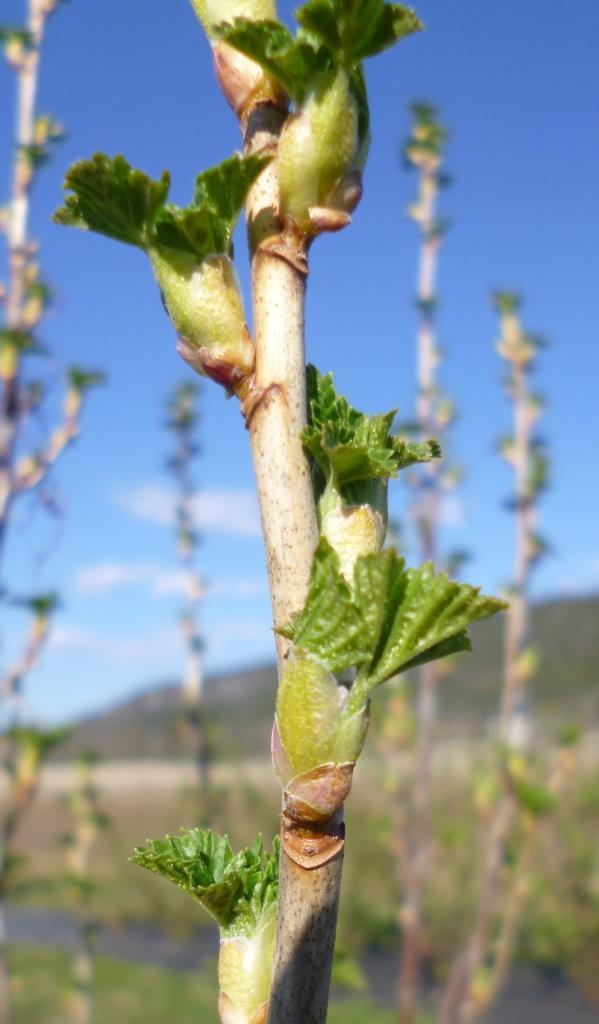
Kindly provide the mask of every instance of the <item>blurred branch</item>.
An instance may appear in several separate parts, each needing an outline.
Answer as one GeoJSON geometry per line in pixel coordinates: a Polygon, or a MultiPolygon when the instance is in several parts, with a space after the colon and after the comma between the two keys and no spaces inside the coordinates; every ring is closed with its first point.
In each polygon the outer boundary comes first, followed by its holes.
{"type": "Polygon", "coordinates": [[[497,345],[498,352],[508,365],[506,392],[513,405],[514,435],[501,442],[500,451],[512,469],[514,477],[515,550],[514,577],[506,620],[503,684],[498,725],[498,770],[502,783],[502,792],[487,834],[484,872],[480,897],[473,926],[463,950],[454,962],[442,1000],[439,1024],[472,1024],[481,1014],[483,1006],[476,994],[475,982],[490,954],[491,933],[499,912],[500,946],[495,967],[498,981],[492,983],[498,993],[508,971],[514,934],[523,901],[519,894],[520,876],[516,873],[511,894],[502,897],[502,871],[508,842],[516,823],[537,803],[541,809],[545,798],[544,791],[529,781],[528,749],[531,737],[532,723],[526,697],[527,683],[536,670],[537,656],[530,644],[530,609],[529,588],[531,572],[539,559],[540,549],[536,532],[538,498],[546,484],[546,464],[544,459],[541,473],[537,463],[538,442],[533,429],[543,407],[530,391],[529,378],[538,348],[537,342],[523,331],[519,315],[520,299],[516,293],[498,292],[492,297],[500,318],[500,335],[497,345]]]}
{"type": "Polygon", "coordinates": [[[185,577],[186,601],[181,618],[181,626],[186,647],[186,666],[182,689],[185,729],[189,738],[197,771],[199,791],[205,797],[207,791],[209,762],[203,699],[203,646],[198,620],[198,610],[204,591],[203,583],[194,561],[200,540],[194,522],[193,501],[197,490],[192,470],[199,451],[195,438],[199,419],[198,409],[199,385],[190,381],[180,385],[175,391],[169,403],[169,414],[167,426],[174,438],[174,451],[167,465],[177,485],[176,516],[176,530],[179,561],[185,577]]]}

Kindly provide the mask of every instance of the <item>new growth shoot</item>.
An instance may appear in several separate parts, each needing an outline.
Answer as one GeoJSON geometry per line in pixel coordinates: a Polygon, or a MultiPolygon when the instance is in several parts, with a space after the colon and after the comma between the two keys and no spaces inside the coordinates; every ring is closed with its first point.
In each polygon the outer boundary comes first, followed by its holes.
{"type": "Polygon", "coordinates": [[[241,126],[244,153],[198,175],[189,205],[183,209],[168,202],[169,174],[153,181],[123,160],[102,155],[75,164],[66,177],[66,203],[55,216],[58,223],[98,232],[142,249],[148,256],[187,363],[237,396],[251,438],[276,630],[280,682],[273,733],[273,759],[283,792],[278,898],[275,883],[276,859],[255,845],[235,856],[226,840],[196,829],[139,850],[135,860],[174,879],[212,913],[221,928],[220,1011],[224,1024],[325,1024],[345,839],[341,814],[367,730],[369,702],[374,688],[396,673],[469,647],[468,627],[504,605],[436,572],[431,562],[410,570],[393,550],[384,550],[388,482],[407,467],[440,456],[435,440],[407,443],[390,433],[395,412],[366,417],[336,392],[332,378],[304,366],[304,305],[310,247],[322,233],[347,227],[360,197],[369,136],[369,115],[364,62],[420,28],[417,16],[405,7],[376,0],[311,0],[298,9],[295,35],[279,21],[271,0],[192,1],[211,43],[219,83],[241,126]],[[233,261],[231,241],[235,220],[245,204],[252,275],[253,337],[249,333],[233,261]]]}

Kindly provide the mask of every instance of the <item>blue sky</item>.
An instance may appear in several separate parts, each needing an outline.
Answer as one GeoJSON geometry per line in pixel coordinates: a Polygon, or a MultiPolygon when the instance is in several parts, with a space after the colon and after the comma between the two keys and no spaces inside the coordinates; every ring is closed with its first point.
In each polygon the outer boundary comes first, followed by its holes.
{"type": "MultiPolygon", "coordinates": [[[[414,286],[417,253],[415,228],[404,214],[415,184],[398,160],[398,147],[408,128],[407,103],[419,97],[436,103],[452,133],[447,164],[456,181],[444,198],[444,212],[454,223],[441,258],[439,335],[448,355],[442,379],[461,410],[451,447],[468,471],[458,500],[447,509],[446,542],[473,550],[466,578],[495,591],[510,575],[512,522],[501,503],[511,487],[508,471],[493,452],[494,438],[509,427],[510,412],[499,383],[501,368],[493,344],[497,326],[487,297],[494,287],[516,287],[526,295],[525,324],[553,342],[542,355],[537,382],[550,404],[542,425],[553,459],[553,485],[543,502],[542,528],[555,549],[534,581],[537,596],[592,591],[599,582],[599,542],[595,530],[598,489],[593,433],[597,383],[599,156],[594,127],[599,80],[596,50],[599,16],[596,0],[503,0],[502,4],[424,0],[417,6],[427,30],[367,66],[374,132],[364,198],[350,230],[319,241],[313,250],[307,309],[307,354],[323,371],[334,369],[338,385],[360,407],[372,412],[397,406],[409,416],[414,403],[414,286]]],[[[42,332],[58,361],[45,370],[56,377],[59,364],[75,362],[105,369],[110,384],[90,400],[81,441],[62,463],[53,482],[65,517],[58,520],[25,503],[11,537],[5,570],[14,591],[57,586],[65,600],[50,647],[28,685],[28,708],[33,716],[56,719],[104,706],[144,686],[177,676],[183,659],[175,621],[180,600],[171,530],[163,414],[167,394],[189,371],[176,359],[173,336],[144,258],[135,250],[50,225],[49,216],[60,200],[60,183],[70,161],[98,150],[118,154],[154,174],[169,167],[176,201],[187,201],[196,172],[228,155],[239,146],[237,126],[213,80],[209,50],[187,0],[105,0],[100,4],[75,0],[57,12],[48,29],[39,107],[63,121],[70,133],[36,186],[32,229],[42,245],[44,271],[58,292],[58,304],[42,332]]],[[[272,648],[269,607],[247,442],[236,405],[207,383],[202,393],[199,523],[203,530],[202,568],[209,587],[202,613],[209,670],[269,659],[272,648]]],[[[0,192],[7,192],[12,116],[12,74],[0,68],[0,192]]],[[[2,639],[5,662],[18,649],[23,617],[6,611],[2,639]]],[[[21,0],[4,0],[2,20],[20,21],[21,0]]],[[[241,234],[237,250],[241,279],[248,292],[245,248],[241,234]]],[[[401,488],[395,488],[394,510],[402,510],[401,488]]],[[[280,16],[288,18],[293,6],[285,1],[280,16]]]]}

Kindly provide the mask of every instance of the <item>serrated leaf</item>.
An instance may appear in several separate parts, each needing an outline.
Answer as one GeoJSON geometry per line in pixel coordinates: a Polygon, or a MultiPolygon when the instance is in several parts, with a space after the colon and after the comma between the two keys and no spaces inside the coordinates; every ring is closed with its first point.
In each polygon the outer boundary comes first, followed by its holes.
{"type": "Polygon", "coordinates": [[[503,603],[480,595],[476,588],[450,580],[443,572],[435,575],[432,563],[426,563],[417,569],[407,571],[401,589],[397,588],[391,600],[395,606],[393,621],[379,659],[369,672],[371,682],[377,684],[408,665],[425,652],[461,633],[459,648],[463,650],[464,630],[474,622],[485,618],[504,607],[503,603]]]}
{"type": "Polygon", "coordinates": [[[379,479],[386,480],[397,476],[399,471],[417,462],[425,462],[441,454],[439,445],[433,441],[412,443],[393,436],[390,431],[396,411],[370,417],[351,407],[348,401],[335,390],[332,374],[322,375],[312,366],[308,366],[307,373],[309,412],[309,423],[302,433],[302,441],[326,480],[333,478],[336,487],[341,489],[356,482],[379,479]]]}
{"type": "Polygon", "coordinates": [[[132,860],[137,864],[170,880],[198,901],[216,921],[225,935],[248,935],[253,933],[262,915],[278,898],[278,851],[276,841],[272,854],[264,853],[261,837],[250,846],[234,855],[227,836],[220,836],[210,830],[194,828],[181,830],[180,835],[149,841],[147,846],[135,850],[132,860]]]}
{"type": "Polygon", "coordinates": [[[351,592],[340,571],[338,557],[327,540],[321,539],[314,555],[308,598],[301,613],[289,624],[276,630],[280,634],[292,640],[297,647],[316,654],[329,671],[334,672],[362,663],[368,659],[369,653],[365,625],[352,599],[351,592]]]}
{"type": "Polygon", "coordinates": [[[304,609],[282,633],[292,640],[296,647],[312,654],[330,671],[339,672],[358,667],[361,682],[358,689],[364,699],[370,689],[397,673],[438,658],[470,649],[468,627],[505,607],[505,603],[479,594],[476,588],[450,580],[444,573],[435,573],[431,562],[416,569],[406,569],[403,560],[391,549],[357,558],[352,591],[341,575],[339,558],[326,541],[321,541],[315,555],[309,591],[304,609]]]}
{"type": "Polygon", "coordinates": [[[168,203],[160,212],[152,228],[151,239],[152,244],[161,251],[167,250],[185,254],[200,262],[210,254],[218,252],[211,215],[206,208],[180,208],[168,203]]]}
{"type": "Polygon", "coordinates": [[[355,72],[363,59],[375,55],[423,26],[413,11],[396,4],[386,4],[381,0],[312,0],[296,11],[300,28],[295,38],[279,21],[254,21],[237,17],[232,25],[222,24],[213,29],[215,35],[256,62],[279,82],[296,103],[301,104],[309,88],[314,85],[318,77],[342,67],[355,72]]]}
{"type": "Polygon", "coordinates": [[[268,20],[257,22],[237,17],[232,24],[222,24],[214,29],[215,36],[253,60],[277,80],[285,90],[297,103],[301,103],[310,85],[317,75],[332,70],[332,56],[318,44],[314,45],[309,39],[300,37],[295,39],[284,25],[277,21],[268,20]]]}
{"type": "Polygon", "coordinates": [[[67,174],[64,187],[72,192],[54,216],[55,223],[94,231],[143,249],[156,248],[166,253],[181,253],[199,262],[211,254],[229,254],[234,226],[249,189],[270,158],[253,156],[247,158],[235,156],[200,174],[197,179],[194,202],[184,209],[167,202],[170,180],[166,171],[157,182],[142,172],[133,168],[120,156],[112,159],[97,153],[93,160],[76,163],[67,174]]]}
{"type": "Polygon", "coordinates": [[[240,157],[234,156],[198,175],[195,188],[194,205],[206,209],[211,217],[216,246],[215,252],[230,252],[231,244],[234,227],[250,188],[264,168],[269,164],[271,157],[257,156],[240,157]]]}
{"type": "Polygon", "coordinates": [[[64,187],[73,193],[66,198],[64,206],[54,214],[54,223],[96,232],[126,243],[146,249],[150,241],[152,226],[159,211],[164,207],[169,191],[170,177],[166,170],[157,182],[142,172],[131,167],[121,155],[112,159],[102,154],[97,154],[90,160],[79,161],[70,168],[65,179],[64,187]]]}
{"type": "Polygon", "coordinates": [[[422,28],[422,24],[415,13],[402,5],[394,4],[385,4],[383,0],[311,0],[295,13],[301,26],[322,41],[338,61],[351,66],[379,53],[391,46],[402,38],[422,28]]]}

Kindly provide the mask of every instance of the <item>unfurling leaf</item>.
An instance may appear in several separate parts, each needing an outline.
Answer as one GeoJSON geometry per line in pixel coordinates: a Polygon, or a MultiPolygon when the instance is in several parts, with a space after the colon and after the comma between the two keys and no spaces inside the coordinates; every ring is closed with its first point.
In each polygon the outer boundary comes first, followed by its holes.
{"type": "Polygon", "coordinates": [[[387,4],[382,0],[310,0],[295,13],[299,24],[327,48],[341,64],[354,65],[387,49],[406,36],[422,29],[422,24],[414,11],[400,4],[387,4]]]}
{"type": "Polygon", "coordinates": [[[121,155],[111,159],[102,154],[96,154],[92,159],[77,162],[67,172],[64,187],[73,194],[67,196],[64,206],[54,214],[55,223],[96,232],[126,243],[145,249],[150,245],[154,223],[158,213],[164,206],[169,192],[170,176],[166,170],[156,182],[142,172],[132,168],[121,155]]]}
{"type": "Polygon", "coordinates": [[[220,1019],[226,1024],[254,1024],[265,1019],[263,1015],[268,999],[273,958],[279,881],[279,858],[278,839],[274,840],[272,854],[266,853],[260,837],[249,847],[234,855],[227,837],[222,837],[210,831],[195,828],[181,830],[180,836],[151,841],[147,846],[136,850],[132,859],[135,863],[171,880],[198,901],[218,923],[221,935],[218,973],[220,1019]]]}
{"type": "Polygon", "coordinates": [[[212,251],[230,253],[233,231],[249,190],[261,172],[270,163],[270,158],[262,156],[247,156],[243,158],[235,156],[199,174],[196,180],[193,206],[205,209],[209,213],[213,227],[216,248],[212,251]]]}
{"type": "Polygon", "coordinates": [[[369,654],[368,640],[365,634],[363,619],[354,603],[351,591],[340,571],[338,557],[327,540],[321,540],[314,557],[308,598],[301,613],[288,624],[279,628],[277,632],[291,640],[297,648],[317,655],[322,664],[332,673],[367,662],[369,654]]]}
{"type": "Polygon", "coordinates": [[[389,479],[397,476],[399,471],[419,462],[426,462],[441,455],[439,444],[432,440],[421,443],[410,443],[393,436],[391,429],[395,415],[395,410],[385,414],[369,416],[351,407],[348,401],[335,390],[332,374],[324,376],[310,365],[307,371],[309,407],[309,424],[302,433],[303,443],[327,480],[332,474],[340,488],[359,482],[375,479],[389,479]]]}
{"type": "Polygon", "coordinates": [[[232,158],[200,175],[197,180],[193,204],[184,209],[168,204],[169,177],[166,171],[159,181],[153,181],[142,173],[131,168],[121,156],[113,160],[98,154],[93,160],[76,164],[67,175],[65,187],[72,192],[54,218],[57,223],[96,231],[145,250],[148,254],[167,309],[180,340],[180,352],[196,371],[207,375],[230,390],[235,390],[252,370],[254,358],[253,344],[249,337],[239,284],[230,258],[234,225],[249,189],[270,159],[266,157],[232,158]]]}
{"type": "Polygon", "coordinates": [[[177,251],[200,260],[210,254],[229,253],[234,226],[249,189],[270,158],[260,157],[233,157],[198,176],[193,204],[183,209],[167,203],[171,177],[165,170],[158,181],[131,167],[122,156],[110,158],[98,153],[92,159],[74,164],[66,175],[64,188],[72,193],[66,197],[65,205],[54,214],[55,223],[93,231],[146,250],[154,248],[177,251]]]}
{"type": "Polygon", "coordinates": [[[261,915],[278,899],[278,855],[276,844],[273,854],[265,853],[260,837],[249,847],[234,854],[228,839],[209,830],[194,828],[181,830],[180,835],[149,841],[147,846],[136,849],[132,859],[135,863],[169,879],[199,902],[217,922],[223,934],[228,936],[251,935],[260,924],[261,915]]]}
{"type": "Polygon", "coordinates": [[[311,0],[296,12],[300,26],[295,37],[278,21],[235,18],[232,24],[219,24],[213,31],[214,36],[256,63],[281,86],[296,103],[295,111],[287,120],[282,131],[277,156],[280,196],[280,210],[286,229],[306,240],[325,231],[336,231],[347,225],[362,195],[361,179],[369,144],[369,111],[362,62],[422,26],[414,13],[399,5],[389,5],[380,0],[311,0]]]}
{"type": "Polygon", "coordinates": [[[291,97],[299,104],[303,101],[309,88],[315,77],[332,69],[332,59],[329,52],[312,44],[311,40],[299,36],[296,40],[284,25],[274,20],[253,21],[239,16],[230,24],[222,23],[214,29],[215,36],[260,65],[266,72],[274,77],[291,97]]]}
{"type": "MultiPolygon", "coordinates": [[[[296,12],[300,28],[295,38],[280,22],[273,20],[258,21],[247,17],[235,17],[232,24],[222,24],[215,27],[214,34],[259,64],[279,82],[296,103],[301,104],[317,76],[343,68],[353,72],[365,58],[375,55],[406,36],[423,28],[415,13],[401,5],[387,4],[380,0],[311,0],[296,12]]],[[[221,20],[226,23],[230,16],[224,15],[221,20]]]]}
{"type": "Polygon", "coordinates": [[[505,607],[504,602],[480,595],[477,589],[451,580],[443,573],[436,574],[431,564],[426,563],[417,569],[406,569],[404,561],[391,549],[359,558],[356,563],[353,589],[349,588],[341,573],[338,557],[326,540],[321,540],[315,554],[308,597],[301,613],[281,632],[293,641],[296,648],[310,653],[331,671],[338,672],[357,667],[360,681],[350,690],[350,705],[356,711],[358,702],[370,689],[396,673],[437,658],[469,649],[468,627],[476,621],[486,618],[505,607]]]}

